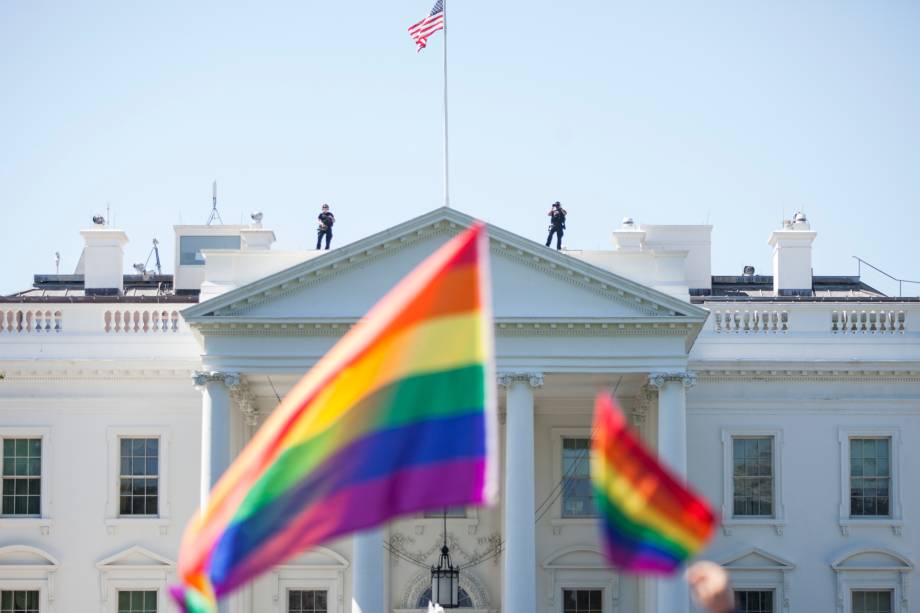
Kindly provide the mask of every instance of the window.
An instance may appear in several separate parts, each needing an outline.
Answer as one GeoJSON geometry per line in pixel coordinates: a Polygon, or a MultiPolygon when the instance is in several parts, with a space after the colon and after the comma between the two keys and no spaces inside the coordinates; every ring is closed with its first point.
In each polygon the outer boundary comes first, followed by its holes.
{"type": "Polygon", "coordinates": [[[563,589],[563,613],[602,613],[602,590],[598,589],[563,589]]]}
{"type": "Polygon", "coordinates": [[[0,592],[0,613],[39,613],[39,590],[4,590],[0,592]]]}
{"type": "MultiPolygon", "coordinates": [[[[467,511],[465,506],[451,506],[446,508],[447,513],[446,514],[447,518],[460,518],[465,519],[467,516],[467,511]]],[[[440,509],[436,509],[425,511],[424,516],[425,518],[436,519],[444,517],[444,508],[440,509]]]]}
{"type": "Polygon", "coordinates": [[[596,516],[592,488],[589,471],[590,461],[590,438],[585,437],[571,438],[567,437],[562,439],[562,477],[560,481],[562,489],[562,517],[567,518],[590,517],[596,516]]]}
{"type": "Polygon", "coordinates": [[[182,236],[180,239],[180,265],[191,265],[202,266],[205,262],[203,255],[201,251],[207,249],[240,249],[241,241],[240,236],[182,236]]]}
{"type": "Polygon", "coordinates": [[[734,589],[735,602],[735,606],[738,613],[774,613],[774,590],[742,590],[734,589]]]}
{"type": "Polygon", "coordinates": [[[891,441],[890,437],[878,438],[853,438],[849,440],[850,458],[850,517],[890,517],[891,481],[891,441]]]}
{"type": "Polygon", "coordinates": [[[157,591],[153,590],[135,591],[118,591],[118,613],[157,613],[157,591]]]}
{"type": "MultiPolygon", "coordinates": [[[[472,600],[467,591],[460,586],[458,596],[458,608],[472,608],[473,604],[472,600]]],[[[428,605],[431,600],[432,595],[432,591],[430,587],[427,587],[418,599],[416,605],[417,608],[427,609],[428,605]]]]}
{"type": "Polygon", "coordinates": [[[773,436],[732,436],[732,508],[734,517],[773,517],[774,511],[773,498],[774,487],[773,452],[773,436]]]}
{"type": "Polygon", "coordinates": [[[903,526],[899,457],[901,437],[900,429],[896,427],[839,427],[838,434],[840,461],[840,472],[839,527],[844,536],[849,535],[851,529],[859,529],[863,526],[888,526],[896,536],[901,534],[903,526]]]}
{"type": "Polygon", "coordinates": [[[8,516],[29,516],[36,517],[41,516],[42,438],[3,438],[2,479],[2,514],[8,516]]]}
{"type": "Polygon", "coordinates": [[[782,460],[784,441],[784,430],[777,427],[740,427],[723,429],[721,433],[723,464],[721,522],[724,533],[730,535],[734,526],[771,526],[778,536],[784,534],[785,516],[782,491],[782,460]]]}
{"type": "Polygon", "coordinates": [[[851,607],[852,613],[892,613],[892,591],[888,590],[880,591],[855,590],[851,592],[852,596],[852,603],[851,607]]]}
{"type": "Polygon", "coordinates": [[[289,590],[288,595],[288,613],[327,613],[327,592],[324,590],[289,590]]]}
{"type": "Polygon", "coordinates": [[[157,516],[159,497],[159,438],[143,438],[125,437],[120,439],[119,502],[119,516],[157,516]]]}

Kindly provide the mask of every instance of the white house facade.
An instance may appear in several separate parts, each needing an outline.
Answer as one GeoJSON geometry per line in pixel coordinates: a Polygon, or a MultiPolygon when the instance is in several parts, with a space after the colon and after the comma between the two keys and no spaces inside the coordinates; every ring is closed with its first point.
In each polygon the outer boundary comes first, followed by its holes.
{"type": "MultiPolygon", "coordinates": [[[[452,559],[460,565],[461,605],[469,611],[515,613],[680,613],[694,610],[683,580],[655,580],[617,574],[604,564],[588,482],[588,449],[594,396],[599,389],[613,390],[640,436],[720,512],[720,529],[704,556],[727,567],[743,612],[905,613],[920,606],[916,566],[920,549],[920,495],[914,471],[920,469],[920,300],[885,296],[854,277],[813,277],[810,258],[816,234],[800,214],[768,237],[774,255],[772,275],[712,276],[709,226],[640,226],[627,220],[614,232],[611,250],[559,252],[497,227],[489,226],[502,446],[502,497],[497,508],[449,509],[446,534],[452,559]]],[[[175,274],[123,275],[126,234],[102,225],[83,231],[86,247],[75,275],[36,275],[34,288],[0,299],[0,492],[0,613],[84,612],[149,613],[176,610],[167,597],[185,524],[211,486],[290,387],[398,280],[434,249],[474,221],[462,212],[442,208],[331,251],[273,251],[274,233],[259,226],[177,226],[175,274]]],[[[445,533],[440,511],[399,519],[376,531],[325,544],[277,567],[230,598],[222,610],[234,613],[404,613],[422,611],[445,533]]]]}

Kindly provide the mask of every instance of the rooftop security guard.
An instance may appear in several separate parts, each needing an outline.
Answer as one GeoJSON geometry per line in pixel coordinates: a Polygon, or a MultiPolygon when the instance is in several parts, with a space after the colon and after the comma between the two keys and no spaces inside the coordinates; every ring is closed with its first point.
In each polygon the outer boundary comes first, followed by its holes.
{"type": "Polygon", "coordinates": [[[316,249],[320,250],[323,237],[325,236],[325,249],[329,250],[332,237],[332,228],[335,222],[335,218],[329,209],[329,205],[325,203],[322,206],[322,211],[318,216],[319,225],[317,231],[317,238],[316,249]]]}
{"type": "Polygon", "coordinates": [[[567,211],[561,205],[559,201],[555,201],[552,205],[548,215],[550,217],[549,234],[546,241],[546,247],[550,246],[554,233],[556,236],[556,249],[561,251],[561,241],[564,233],[567,211]]]}

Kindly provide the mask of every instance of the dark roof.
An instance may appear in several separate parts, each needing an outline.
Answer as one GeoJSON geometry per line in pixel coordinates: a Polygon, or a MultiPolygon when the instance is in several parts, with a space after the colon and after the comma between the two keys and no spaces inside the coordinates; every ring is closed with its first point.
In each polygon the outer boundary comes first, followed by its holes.
{"type": "Polygon", "coordinates": [[[4,297],[0,297],[0,302],[29,303],[37,302],[48,303],[198,303],[198,291],[185,291],[175,292],[173,288],[173,275],[150,275],[132,274],[123,276],[124,293],[119,295],[96,291],[87,292],[84,286],[84,275],[34,275],[32,288],[4,297]]]}
{"type": "Polygon", "coordinates": [[[740,276],[712,276],[712,289],[690,289],[692,303],[714,302],[773,302],[777,301],[790,302],[917,302],[917,298],[890,297],[863,282],[856,276],[813,276],[811,290],[782,292],[778,297],[773,290],[773,275],[744,275],[740,276]]]}

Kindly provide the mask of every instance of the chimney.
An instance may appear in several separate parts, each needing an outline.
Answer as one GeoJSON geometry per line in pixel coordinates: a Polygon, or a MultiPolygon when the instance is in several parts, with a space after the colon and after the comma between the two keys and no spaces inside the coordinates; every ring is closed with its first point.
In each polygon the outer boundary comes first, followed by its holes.
{"type": "Polygon", "coordinates": [[[622,220],[620,229],[613,231],[613,241],[616,251],[638,251],[643,250],[646,232],[641,230],[632,218],[627,217],[622,220]]]}
{"type": "Polygon", "coordinates": [[[125,232],[121,230],[111,229],[97,222],[94,228],[80,231],[86,244],[81,259],[84,277],[84,286],[86,295],[123,295],[124,246],[128,243],[128,238],[125,232]]]}
{"type": "Polygon", "coordinates": [[[805,214],[798,211],[791,220],[784,220],[783,229],[772,232],[768,244],[773,247],[773,274],[774,292],[777,296],[790,295],[812,295],[812,245],[817,233],[812,231],[805,214]]]}

